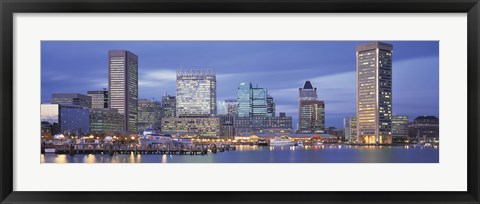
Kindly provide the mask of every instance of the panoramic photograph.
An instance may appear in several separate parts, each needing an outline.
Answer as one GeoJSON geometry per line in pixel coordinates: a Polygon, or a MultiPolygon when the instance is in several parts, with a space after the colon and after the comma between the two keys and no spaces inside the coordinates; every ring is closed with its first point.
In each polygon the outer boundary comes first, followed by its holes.
{"type": "Polygon", "coordinates": [[[45,164],[88,163],[439,163],[439,41],[397,41],[374,41],[41,41],[40,162],[45,164]]]}

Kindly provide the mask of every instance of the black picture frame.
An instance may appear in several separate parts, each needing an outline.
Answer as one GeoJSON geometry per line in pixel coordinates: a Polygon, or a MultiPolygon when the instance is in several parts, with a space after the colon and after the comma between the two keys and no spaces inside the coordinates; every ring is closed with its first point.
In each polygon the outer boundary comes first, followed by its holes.
{"type": "Polygon", "coordinates": [[[394,203],[479,203],[480,198],[479,183],[479,134],[478,130],[479,98],[479,38],[479,18],[480,9],[479,0],[335,0],[216,0],[99,0],[0,0],[1,18],[1,52],[0,59],[1,63],[0,120],[0,203],[65,203],[72,201],[79,203],[394,203]],[[13,108],[16,104],[13,100],[13,14],[18,13],[143,13],[147,12],[186,13],[190,12],[199,13],[207,12],[220,13],[230,12],[235,13],[253,13],[257,12],[274,13],[396,13],[467,13],[468,19],[468,165],[468,188],[466,192],[272,192],[268,191],[262,192],[113,192],[33,192],[13,191],[13,178],[14,174],[13,163],[13,108]]]}

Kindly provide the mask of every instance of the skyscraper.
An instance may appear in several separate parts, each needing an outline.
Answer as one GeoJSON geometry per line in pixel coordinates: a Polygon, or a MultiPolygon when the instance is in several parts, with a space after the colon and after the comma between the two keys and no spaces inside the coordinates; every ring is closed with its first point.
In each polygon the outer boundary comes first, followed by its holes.
{"type": "Polygon", "coordinates": [[[130,132],[137,132],[138,112],[138,57],[130,51],[124,50],[109,50],[109,91],[108,89],[109,97],[109,108],[117,109],[119,113],[124,115],[125,118],[123,130],[130,132]]]}
{"type": "Polygon", "coordinates": [[[244,83],[244,82],[239,85],[237,93],[238,99],[237,97],[238,105],[238,117],[270,116],[268,117],[275,116],[275,105],[274,100],[272,96],[268,95],[268,89],[258,87],[258,85],[255,87],[252,86],[251,83],[244,83]]]}
{"type": "Polygon", "coordinates": [[[317,100],[317,95],[316,91],[317,89],[313,87],[310,81],[305,81],[303,88],[299,88],[299,114],[298,121],[299,119],[298,133],[325,133],[325,102],[317,100]]]}
{"type": "Polygon", "coordinates": [[[251,112],[252,112],[251,99],[250,95],[252,86],[252,84],[250,83],[241,82],[239,86],[237,91],[238,99],[237,97],[238,103],[238,116],[241,117],[249,117],[251,112]]]}
{"type": "Polygon", "coordinates": [[[358,45],[356,49],[357,91],[357,143],[375,144],[392,143],[392,54],[393,45],[381,42],[373,42],[365,44],[358,45]]]}
{"type": "Polygon", "coordinates": [[[408,140],[408,116],[404,115],[396,115],[392,117],[392,135],[394,142],[401,142],[407,140],[408,140]]]}
{"type": "Polygon", "coordinates": [[[176,113],[178,117],[203,117],[214,116],[216,113],[216,77],[213,70],[197,70],[190,69],[186,70],[181,70],[177,71],[176,90],[176,113]]]}
{"type": "Polygon", "coordinates": [[[108,108],[108,91],[105,87],[104,90],[98,91],[89,91],[88,90],[87,95],[91,97],[92,102],[91,108],[108,108]]]}
{"type": "Polygon", "coordinates": [[[166,95],[162,97],[162,106],[165,118],[170,117],[176,117],[176,97],[174,96],[166,95]]]}
{"type": "Polygon", "coordinates": [[[263,88],[258,88],[258,86],[251,89],[251,95],[252,109],[251,116],[267,116],[267,90],[263,88]]]}

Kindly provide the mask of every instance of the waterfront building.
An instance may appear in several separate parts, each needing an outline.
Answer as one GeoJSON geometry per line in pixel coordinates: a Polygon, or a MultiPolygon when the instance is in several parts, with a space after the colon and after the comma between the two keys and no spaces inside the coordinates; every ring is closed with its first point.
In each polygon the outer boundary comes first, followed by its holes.
{"type": "Polygon", "coordinates": [[[234,137],[234,122],[235,116],[231,115],[219,115],[218,118],[219,118],[220,126],[220,134],[219,136],[223,138],[227,138],[230,139],[234,137]]]}
{"type": "Polygon", "coordinates": [[[118,113],[118,110],[114,109],[104,108],[91,108],[90,111],[90,133],[98,135],[114,135],[120,133],[122,130],[124,122],[124,118],[122,114],[118,113]]]}
{"type": "Polygon", "coordinates": [[[234,125],[235,135],[254,133],[258,133],[265,129],[292,129],[292,117],[287,116],[283,113],[281,113],[281,116],[272,117],[268,116],[241,117],[236,117],[234,121],[234,125]]]}
{"type": "Polygon", "coordinates": [[[53,93],[51,96],[51,102],[52,104],[71,105],[76,105],[84,107],[90,108],[92,103],[92,98],[89,96],[77,93],[53,93]]]}
{"type": "Polygon", "coordinates": [[[163,116],[163,112],[161,103],[157,101],[144,99],[139,99],[138,102],[138,131],[143,131],[148,128],[152,128],[158,131],[161,127],[161,120],[163,116]]]}
{"type": "Polygon", "coordinates": [[[87,91],[87,95],[91,97],[91,108],[107,108],[109,107],[108,98],[108,91],[105,87],[103,90],[95,91],[87,91]]]}
{"type": "Polygon", "coordinates": [[[339,129],[335,127],[328,127],[330,128],[326,128],[326,133],[329,134],[337,136],[338,138],[344,140],[345,138],[345,133],[344,129],[339,129]]]}
{"type": "Polygon", "coordinates": [[[271,115],[267,115],[267,90],[263,88],[258,88],[258,85],[257,87],[253,87],[251,90],[251,99],[252,105],[251,103],[252,108],[252,112],[251,112],[250,116],[269,116],[271,115]]]}
{"type": "Polygon", "coordinates": [[[53,125],[58,124],[58,128],[59,132],[53,131],[52,130],[52,134],[56,134],[61,133],[68,135],[83,135],[89,132],[90,121],[89,116],[89,111],[87,107],[77,105],[45,104],[41,104],[41,122],[47,122],[53,125]]]}
{"type": "Polygon", "coordinates": [[[435,116],[419,116],[414,119],[414,121],[409,126],[409,138],[412,140],[428,142],[434,142],[439,140],[439,119],[435,116]]]}
{"type": "Polygon", "coordinates": [[[348,141],[352,141],[352,142],[357,140],[356,134],[357,134],[356,116],[352,116],[350,117],[344,118],[345,139],[348,141]]]}
{"type": "Polygon", "coordinates": [[[108,93],[109,108],[117,109],[120,114],[123,114],[124,120],[123,130],[129,132],[137,132],[138,112],[138,56],[131,52],[126,50],[109,50],[109,88],[108,93]]]}
{"type": "Polygon", "coordinates": [[[303,88],[299,88],[299,122],[298,133],[325,133],[325,104],[323,101],[317,100],[317,95],[316,91],[317,89],[313,87],[310,81],[305,81],[303,88]]]}
{"type": "Polygon", "coordinates": [[[216,115],[216,77],[213,70],[195,70],[191,69],[185,70],[177,70],[176,91],[176,113],[178,117],[207,117],[216,115]]]}
{"type": "Polygon", "coordinates": [[[164,117],[176,117],[176,97],[174,96],[166,95],[162,97],[162,107],[164,115],[164,117]]]}
{"type": "Polygon", "coordinates": [[[161,128],[163,132],[179,132],[192,133],[196,136],[207,137],[220,137],[220,121],[218,117],[207,117],[209,118],[203,117],[199,118],[189,117],[184,117],[182,118],[163,118],[161,122],[161,128]]]}
{"type": "Polygon", "coordinates": [[[356,49],[357,95],[357,111],[357,142],[369,144],[388,144],[392,143],[392,58],[392,53],[393,45],[381,42],[370,43],[358,45],[356,49]]]}
{"type": "Polygon", "coordinates": [[[408,116],[402,115],[394,115],[396,116],[392,116],[392,134],[393,140],[399,142],[403,141],[408,140],[408,116]]]}

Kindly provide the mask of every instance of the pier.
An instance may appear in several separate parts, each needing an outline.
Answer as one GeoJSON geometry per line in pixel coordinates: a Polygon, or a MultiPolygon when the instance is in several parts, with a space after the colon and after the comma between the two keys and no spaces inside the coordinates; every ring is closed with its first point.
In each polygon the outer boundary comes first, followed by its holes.
{"type": "Polygon", "coordinates": [[[87,144],[72,144],[52,145],[50,144],[42,145],[41,152],[43,154],[47,153],[76,155],[74,154],[103,154],[107,155],[124,154],[131,154],[158,155],[205,155],[210,152],[215,154],[218,152],[235,151],[237,146],[228,144],[222,144],[218,145],[214,144],[204,145],[200,144],[187,146],[179,145],[164,145],[160,144],[148,145],[114,144],[87,144]]]}

